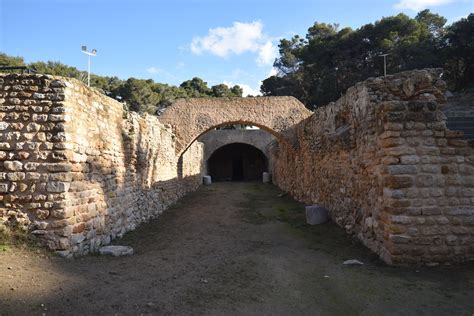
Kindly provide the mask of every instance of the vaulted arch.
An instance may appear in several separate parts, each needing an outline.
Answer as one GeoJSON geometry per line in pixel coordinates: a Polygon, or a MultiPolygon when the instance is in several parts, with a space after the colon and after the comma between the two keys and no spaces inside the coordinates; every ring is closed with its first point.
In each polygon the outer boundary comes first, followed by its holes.
{"type": "Polygon", "coordinates": [[[180,155],[201,135],[214,128],[226,125],[236,124],[251,125],[257,126],[273,134],[278,140],[282,141],[291,142],[291,136],[285,133],[289,128],[298,123],[312,114],[302,103],[292,97],[250,97],[246,98],[202,98],[180,99],[170,106],[159,118],[162,123],[171,125],[173,131],[176,136],[176,153],[180,155]]]}

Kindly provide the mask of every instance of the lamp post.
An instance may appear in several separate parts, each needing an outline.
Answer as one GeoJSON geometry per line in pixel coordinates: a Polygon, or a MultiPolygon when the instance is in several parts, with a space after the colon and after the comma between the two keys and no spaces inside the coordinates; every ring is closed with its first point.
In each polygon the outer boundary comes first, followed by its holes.
{"type": "Polygon", "coordinates": [[[90,70],[91,60],[91,56],[96,56],[97,52],[97,50],[96,49],[92,49],[91,52],[87,51],[87,46],[82,46],[82,48],[81,49],[84,54],[88,55],[88,81],[87,83],[90,88],[90,70]]]}
{"type": "Polygon", "coordinates": [[[384,76],[385,78],[387,74],[386,69],[386,56],[390,55],[390,53],[385,53],[387,54],[380,54],[379,57],[383,57],[384,63],[384,76]]]}

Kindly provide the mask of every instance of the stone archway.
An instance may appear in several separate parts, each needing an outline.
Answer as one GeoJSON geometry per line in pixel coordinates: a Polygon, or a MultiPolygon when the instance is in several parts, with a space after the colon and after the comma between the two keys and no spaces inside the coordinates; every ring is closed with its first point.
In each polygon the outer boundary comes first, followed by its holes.
{"type": "Polygon", "coordinates": [[[204,144],[204,161],[207,161],[213,153],[221,147],[233,143],[244,143],[253,146],[262,151],[265,156],[269,159],[268,146],[276,139],[274,135],[264,130],[258,129],[222,129],[218,130],[211,130],[200,136],[197,141],[204,144]]]}
{"type": "Polygon", "coordinates": [[[206,162],[208,173],[214,181],[253,181],[261,179],[262,173],[268,171],[268,160],[266,155],[258,148],[252,145],[245,143],[239,143],[229,143],[218,148],[214,151],[206,162]]]}
{"type": "Polygon", "coordinates": [[[280,140],[288,143],[292,143],[291,135],[283,133],[288,129],[297,124],[312,114],[303,104],[293,97],[249,97],[247,98],[200,98],[182,99],[177,101],[163,112],[159,120],[164,124],[168,124],[172,127],[173,132],[176,136],[176,152],[179,156],[201,135],[214,128],[226,125],[234,124],[255,125],[273,134],[280,140]]]}

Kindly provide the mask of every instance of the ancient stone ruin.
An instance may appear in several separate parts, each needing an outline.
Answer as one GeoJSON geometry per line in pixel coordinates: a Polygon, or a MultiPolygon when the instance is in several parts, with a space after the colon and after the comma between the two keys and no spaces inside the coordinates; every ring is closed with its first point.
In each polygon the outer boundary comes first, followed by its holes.
{"type": "Polygon", "coordinates": [[[219,129],[208,131],[196,140],[204,145],[204,154],[203,159],[206,174],[211,176],[215,180],[223,180],[227,181],[238,180],[249,181],[262,179],[262,174],[271,170],[272,163],[269,150],[276,139],[272,134],[260,129],[219,129]],[[234,165],[239,164],[239,159],[241,167],[234,165]],[[238,172],[241,171],[240,178],[238,172]]]}
{"type": "Polygon", "coordinates": [[[180,100],[159,117],[126,112],[121,104],[75,80],[42,75],[10,74],[0,75],[0,217],[6,225],[26,227],[49,248],[64,256],[87,254],[160,214],[181,197],[199,186],[205,173],[206,152],[199,138],[216,127],[231,124],[247,124],[257,126],[273,134],[277,142],[267,151],[274,183],[301,201],[320,204],[329,209],[332,219],[390,264],[419,264],[474,261],[474,149],[461,132],[447,129],[443,111],[445,85],[438,70],[418,70],[364,81],[351,88],[336,102],[311,112],[292,97],[271,97],[180,100]]]}

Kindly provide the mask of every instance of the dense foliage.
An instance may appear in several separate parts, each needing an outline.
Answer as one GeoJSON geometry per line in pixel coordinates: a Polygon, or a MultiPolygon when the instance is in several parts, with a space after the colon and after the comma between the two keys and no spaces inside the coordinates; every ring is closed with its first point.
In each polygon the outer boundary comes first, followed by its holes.
{"type": "Polygon", "coordinates": [[[269,96],[288,95],[294,96],[304,103],[308,108],[313,109],[335,100],[348,88],[358,82],[370,77],[383,75],[384,70],[382,54],[391,54],[386,57],[388,74],[406,70],[430,67],[443,67],[445,79],[452,90],[460,90],[474,87],[474,13],[448,26],[445,26],[447,19],[428,10],[424,10],[418,13],[414,19],[402,14],[383,18],[373,24],[367,24],[355,30],[348,28],[341,28],[336,24],[316,23],[309,28],[305,38],[297,35],[290,39],[281,39],[279,46],[280,57],[275,61],[274,66],[278,71],[277,76],[272,76],[263,81],[261,88],[262,93],[269,96]]]}
{"type": "MultiPolygon", "coordinates": [[[[177,98],[198,97],[241,97],[243,92],[241,87],[237,85],[230,88],[224,84],[219,84],[209,88],[206,82],[199,78],[195,77],[182,83],[179,87],[161,83],[157,83],[150,79],[146,80],[140,79],[130,78],[126,80],[122,80],[117,77],[100,76],[91,74],[91,85],[111,97],[123,102],[128,109],[134,111],[142,113],[158,114],[169,105],[177,98]]],[[[68,66],[58,62],[34,62],[27,65],[22,58],[9,56],[0,52],[0,65],[17,66],[27,66],[35,70],[39,73],[55,75],[75,78],[86,82],[87,73],[76,68],[68,66]]]]}

